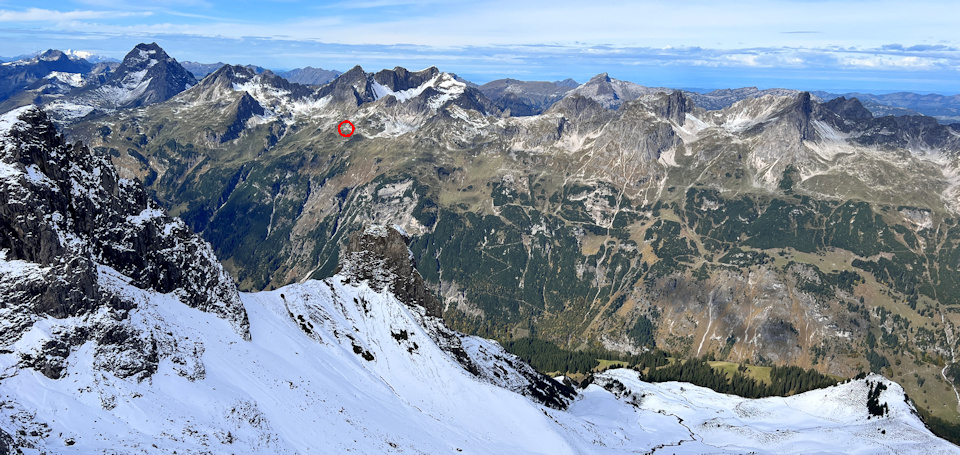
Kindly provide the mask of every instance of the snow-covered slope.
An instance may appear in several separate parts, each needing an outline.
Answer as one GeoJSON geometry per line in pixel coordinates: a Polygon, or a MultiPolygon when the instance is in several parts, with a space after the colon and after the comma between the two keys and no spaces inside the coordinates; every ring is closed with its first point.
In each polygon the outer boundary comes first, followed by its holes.
{"type": "Polygon", "coordinates": [[[901,386],[878,375],[872,374],[863,379],[783,398],[746,399],[717,393],[709,389],[678,382],[651,384],[639,380],[637,372],[622,369],[605,372],[583,394],[583,398],[572,405],[569,412],[581,416],[611,417],[610,407],[597,406],[603,401],[612,399],[605,392],[612,392],[622,402],[631,403],[635,414],[618,422],[608,420],[608,425],[629,425],[633,423],[648,430],[651,434],[668,433],[673,437],[660,439],[664,453],[835,453],[856,454],[879,453],[960,453],[960,448],[932,437],[907,401],[901,386]],[[871,389],[877,392],[878,406],[887,408],[881,416],[871,415],[866,408],[871,389]],[[657,414],[672,420],[658,422],[657,414]]]}
{"type": "MultiPolygon", "coordinates": [[[[106,270],[101,280],[142,303],[129,316],[131,324],[148,331],[159,329],[185,355],[162,362],[154,375],[142,381],[118,378],[97,368],[92,341],[70,356],[66,374],[57,381],[15,365],[16,355],[40,348],[50,330],[75,321],[47,319],[14,346],[15,353],[0,355],[6,374],[0,385],[2,428],[10,434],[27,433],[15,440],[54,453],[174,453],[454,453],[668,453],[960,453],[957,448],[930,435],[904,401],[901,388],[877,376],[789,398],[746,400],[679,383],[649,384],[637,380],[636,372],[616,369],[598,376],[597,385],[590,385],[566,411],[551,409],[473,376],[434,343],[405,305],[387,292],[375,292],[366,284],[346,284],[340,276],[242,297],[250,318],[252,341],[246,342],[220,318],[187,307],[171,296],[143,291],[125,284],[121,275],[106,270]],[[882,381],[887,387],[880,399],[891,408],[888,416],[870,419],[865,405],[869,388],[866,381],[882,381]]],[[[497,346],[469,336],[466,344],[497,346]]]]}

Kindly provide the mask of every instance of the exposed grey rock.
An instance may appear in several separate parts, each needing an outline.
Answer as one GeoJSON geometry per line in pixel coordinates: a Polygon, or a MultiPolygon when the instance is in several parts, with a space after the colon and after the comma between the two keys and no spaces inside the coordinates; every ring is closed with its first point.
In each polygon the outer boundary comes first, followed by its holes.
{"type": "Polygon", "coordinates": [[[5,455],[22,454],[22,451],[16,446],[14,441],[10,434],[9,434],[0,427],[0,455],[5,455]]]}
{"type": "Polygon", "coordinates": [[[692,104],[686,96],[681,91],[676,91],[667,96],[664,104],[657,109],[657,114],[674,122],[683,127],[685,120],[685,114],[691,110],[692,104]]]}
{"type": "Polygon", "coordinates": [[[552,82],[538,81],[521,81],[513,79],[499,79],[480,86],[481,92],[495,103],[497,107],[506,112],[508,109],[511,116],[526,116],[540,114],[559,100],[574,87],[562,86],[552,82]]]}
{"type": "Polygon", "coordinates": [[[307,66],[304,68],[299,68],[287,71],[279,72],[277,74],[291,82],[306,85],[320,85],[325,84],[331,81],[341,74],[341,71],[329,70],[307,66]]]}
{"type": "Polygon", "coordinates": [[[660,93],[670,93],[675,90],[659,87],[647,87],[637,84],[612,78],[606,73],[602,73],[593,77],[586,83],[570,91],[566,96],[573,96],[578,95],[594,99],[607,109],[617,109],[625,102],[635,100],[644,95],[660,93]]]}
{"type": "Polygon", "coordinates": [[[394,91],[399,91],[406,90],[418,87],[440,74],[440,71],[435,67],[430,67],[421,71],[415,72],[411,72],[401,67],[397,67],[392,70],[383,70],[373,75],[372,80],[394,91]]]}
{"type": "Polygon", "coordinates": [[[855,98],[847,99],[844,97],[840,97],[831,100],[823,104],[825,108],[847,119],[873,119],[873,114],[862,105],[859,100],[855,98]]]}
{"type": "Polygon", "coordinates": [[[367,281],[373,289],[379,291],[388,290],[407,305],[424,307],[427,316],[442,317],[442,306],[439,300],[430,292],[417,269],[408,247],[408,239],[393,227],[371,226],[363,231],[352,234],[336,273],[348,278],[347,282],[367,281]]]}
{"type": "Polygon", "coordinates": [[[251,118],[257,115],[264,115],[265,110],[250,94],[245,92],[242,97],[231,105],[230,110],[233,114],[233,122],[228,125],[226,132],[220,137],[220,142],[225,142],[237,138],[243,130],[247,121],[251,118]]]}
{"type": "Polygon", "coordinates": [[[234,283],[218,263],[209,246],[179,220],[165,215],[138,182],[120,178],[108,157],[78,144],[68,145],[41,109],[32,108],[25,110],[1,140],[3,149],[0,158],[5,171],[0,183],[0,257],[7,266],[0,276],[0,324],[3,328],[0,346],[10,346],[37,320],[47,315],[58,319],[74,317],[87,321],[58,332],[35,351],[21,353],[21,367],[32,368],[53,379],[59,378],[72,348],[92,339],[97,342],[96,360],[120,377],[151,375],[162,355],[176,355],[177,349],[163,349],[163,335],[126,326],[126,313],[138,302],[105,286],[102,275],[111,268],[138,288],[176,295],[183,303],[226,319],[238,333],[249,339],[249,323],[234,283]]]}
{"type": "Polygon", "coordinates": [[[369,81],[366,74],[360,66],[355,66],[346,72],[340,75],[332,82],[320,88],[317,92],[318,98],[323,96],[332,95],[333,103],[357,106],[364,103],[373,101],[377,98],[370,81],[369,81]]]}
{"type": "Polygon", "coordinates": [[[924,115],[934,117],[942,124],[950,124],[960,122],[960,95],[921,94],[909,92],[900,92],[884,94],[856,93],[846,93],[841,95],[824,92],[814,92],[817,96],[824,100],[830,100],[840,97],[844,97],[848,99],[857,98],[874,116],[879,117],[890,115],[897,116],[915,116],[924,115]]]}
{"type": "Polygon", "coordinates": [[[686,95],[698,106],[708,110],[719,110],[730,106],[745,99],[758,98],[769,95],[778,97],[787,96],[792,97],[798,95],[800,91],[787,89],[767,89],[761,90],[756,87],[746,87],[734,89],[721,89],[712,91],[707,93],[685,92],[686,95]]]}

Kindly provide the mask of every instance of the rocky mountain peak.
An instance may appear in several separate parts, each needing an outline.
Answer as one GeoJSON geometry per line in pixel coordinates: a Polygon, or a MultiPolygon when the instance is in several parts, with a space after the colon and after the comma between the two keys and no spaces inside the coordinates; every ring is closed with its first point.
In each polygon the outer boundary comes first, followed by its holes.
{"type": "Polygon", "coordinates": [[[360,65],[355,65],[354,67],[338,76],[338,79],[350,80],[352,81],[356,80],[360,78],[365,78],[366,74],[363,69],[360,65]]]}
{"type": "Polygon", "coordinates": [[[232,113],[232,121],[217,141],[223,143],[238,138],[245,128],[247,121],[255,116],[263,116],[266,112],[263,106],[249,93],[244,91],[240,98],[231,104],[227,111],[232,113]]]}
{"type": "MultiPolygon", "coordinates": [[[[138,288],[173,295],[184,304],[216,315],[229,322],[236,332],[249,339],[248,319],[233,281],[220,265],[208,244],[191,232],[181,220],[167,216],[136,181],[120,178],[109,157],[84,146],[67,144],[42,109],[25,107],[0,117],[0,283],[0,299],[10,311],[0,315],[0,348],[16,343],[34,322],[46,317],[79,319],[80,323],[49,341],[59,346],[56,353],[26,360],[25,365],[55,379],[73,348],[94,339],[103,345],[121,346],[136,338],[137,329],[126,325],[124,314],[138,305],[137,299],[116,290],[110,280],[118,279],[138,288]]],[[[113,363],[115,374],[122,377],[153,371],[159,359],[147,355],[135,366],[113,363]]]]}
{"type": "Polygon", "coordinates": [[[317,97],[320,98],[330,95],[335,103],[348,106],[358,106],[364,103],[376,100],[376,95],[363,69],[358,65],[341,74],[334,80],[317,91],[317,97]]]}
{"type": "Polygon", "coordinates": [[[809,92],[800,92],[792,102],[785,109],[783,115],[783,119],[795,127],[800,134],[800,140],[818,140],[819,136],[810,122],[817,116],[819,110],[819,106],[809,92]]]}
{"type": "Polygon", "coordinates": [[[146,44],[142,43],[133,48],[109,77],[100,91],[100,96],[115,108],[136,107],[162,102],[197,84],[196,78],[155,43],[146,44]]]}
{"type": "Polygon", "coordinates": [[[241,83],[249,81],[257,74],[253,69],[246,66],[225,64],[215,71],[211,73],[209,79],[222,79],[229,80],[230,82],[241,83]]]}
{"type": "Polygon", "coordinates": [[[527,116],[541,114],[570,91],[571,87],[558,85],[554,82],[538,81],[525,81],[509,78],[492,81],[480,86],[479,90],[487,97],[495,103],[498,108],[512,116],[527,116]]]}
{"type": "Polygon", "coordinates": [[[596,100],[590,97],[579,95],[565,97],[553,105],[545,112],[550,113],[557,112],[571,118],[592,118],[596,116],[604,116],[606,108],[596,100]]]}
{"type": "Polygon", "coordinates": [[[373,76],[373,80],[395,92],[405,90],[416,88],[421,86],[441,73],[437,67],[430,67],[421,71],[411,72],[401,67],[397,67],[392,70],[383,70],[377,73],[373,76]]]}
{"type": "Polygon", "coordinates": [[[647,87],[637,84],[612,78],[606,73],[602,73],[593,77],[586,83],[568,92],[567,96],[579,95],[589,97],[597,101],[606,108],[616,110],[625,102],[635,100],[644,95],[659,93],[670,93],[674,90],[663,88],[647,87]]]}
{"type": "Polygon", "coordinates": [[[575,88],[579,86],[580,84],[571,78],[568,78],[561,81],[557,81],[553,82],[558,86],[560,87],[571,88],[575,88]]]}
{"type": "Polygon", "coordinates": [[[608,73],[604,72],[597,75],[591,78],[587,83],[587,84],[610,83],[611,79],[608,73]]]}
{"type": "Polygon", "coordinates": [[[423,327],[436,344],[467,371],[480,379],[525,395],[542,404],[557,409],[565,409],[576,394],[574,390],[541,374],[516,357],[506,353],[500,346],[466,336],[452,330],[442,321],[442,304],[428,289],[417,269],[413,256],[408,247],[409,237],[397,226],[368,225],[361,231],[353,232],[336,273],[346,284],[358,284],[365,283],[377,292],[389,292],[405,305],[412,309],[418,324],[423,327]]]}
{"type": "Polygon", "coordinates": [[[808,116],[813,113],[814,107],[814,101],[812,95],[808,92],[804,91],[799,93],[796,98],[794,105],[796,110],[806,116],[808,116]]]}
{"type": "Polygon", "coordinates": [[[873,118],[873,114],[867,109],[863,105],[857,98],[852,98],[848,99],[842,96],[833,99],[823,104],[823,107],[846,119],[864,120],[873,118]]]}
{"type": "Polygon", "coordinates": [[[156,53],[162,58],[168,57],[165,51],[155,42],[149,43],[140,43],[135,46],[133,50],[138,50],[143,51],[149,53],[156,53]]]}
{"type": "Polygon", "coordinates": [[[756,87],[744,87],[733,89],[720,89],[711,91],[707,93],[689,92],[685,94],[699,107],[709,110],[719,110],[730,106],[742,100],[770,95],[777,97],[796,96],[799,92],[795,90],[781,89],[767,89],[761,90],[756,87]]]}
{"type": "Polygon", "coordinates": [[[354,283],[367,282],[372,289],[379,291],[388,290],[406,305],[423,307],[429,316],[441,317],[442,304],[430,291],[416,268],[416,264],[408,247],[409,238],[396,227],[377,225],[369,225],[363,230],[352,234],[337,271],[341,275],[346,277],[346,281],[354,283]]]}
{"type": "Polygon", "coordinates": [[[55,61],[70,60],[69,56],[59,50],[54,49],[50,49],[42,53],[37,56],[38,60],[51,62],[55,61]]]}
{"type": "Polygon", "coordinates": [[[155,43],[146,44],[140,43],[127,53],[117,70],[122,71],[136,71],[151,67],[164,60],[170,59],[166,52],[155,43]]]}

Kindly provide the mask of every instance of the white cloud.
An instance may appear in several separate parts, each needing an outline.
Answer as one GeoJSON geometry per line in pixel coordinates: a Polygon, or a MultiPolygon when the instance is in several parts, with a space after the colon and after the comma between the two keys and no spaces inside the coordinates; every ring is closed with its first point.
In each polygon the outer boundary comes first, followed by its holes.
{"type": "Polygon", "coordinates": [[[22,11],[0,10],[0,22],[52,22],[56,23],[68,21],[123,18],[132,17],[145,17],[154,14],[150,12],[101,11],[84,10],[64,11],[60,11],[36,8],[30,8],[22,11]]]}
{"type": "Polygon", "coordinates": [[[839,59],[839,63],[845,66],[875,69],[923,70],[948,67],[950,62],[944,59],[934,58],[926,58],[913,56],[899,57],[895,57],[887,55],[870,55],[864,56],[843,57],[839,59]]]}

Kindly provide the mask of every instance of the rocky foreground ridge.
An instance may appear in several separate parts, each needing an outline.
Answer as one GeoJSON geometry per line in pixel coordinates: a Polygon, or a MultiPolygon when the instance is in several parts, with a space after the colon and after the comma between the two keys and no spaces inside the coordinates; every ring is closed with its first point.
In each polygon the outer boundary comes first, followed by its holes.
{"type": "Polygon", "coordinates": [[[67,145],[42,110],[26,107],[3,116],[0,125],[4,131],[0,143],[0,253],[3,262],[0,271],[0,325],[0,344],[10,347],[35,324],[46,317],[75,318],[83,323],[50,339],[43,354],[22,360],[51,378],[58,378],[71,351],[89,340],[99,341],[98,357],[104,366],[119,376],[149,375],[166,353],[151,335],[133,332],[124,322],[127,313],[139,304],[102,284],[103,275],[120,274],[135,287],[160,293],[172,293],[188,305],[223,317],[242,336],[250,338],[247,318],[234,283],[218,263],[208,243],[191,232],[179,219],[169,217],[145,192],[138,181],[120,178],[108,158],[82,145],[67,145]],[[141,348],[146,351],[141,358],[124,360],[120,353],[141,348]]]}

